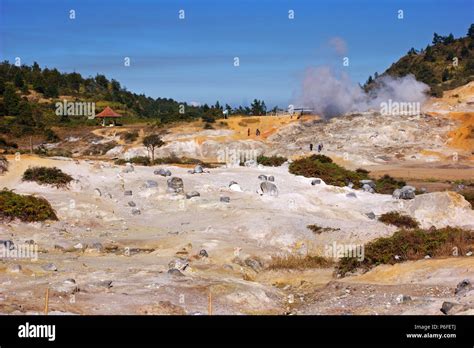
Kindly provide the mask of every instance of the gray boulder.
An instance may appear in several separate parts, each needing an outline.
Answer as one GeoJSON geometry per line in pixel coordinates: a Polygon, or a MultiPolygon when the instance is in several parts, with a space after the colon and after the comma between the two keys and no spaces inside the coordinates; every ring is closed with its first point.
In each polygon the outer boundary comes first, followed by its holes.
{"type": "Polygon", "coordinates": [[[223,197],[220,197],[220,202],[229,203],[230,201],[230,197],[225,196],[221,196],[223,197]]]}
{"type": "Polygon", "coordinates": [[[374,189],[375,189],[375,184],[373,180],[366,179],[364,180],[360,180],[359,183],[363,185],[368,185],[374,189]]]}
{"type": "Polygon", "coordinates": [[[136,206],[135,202],[131,201],[129,201],[128,204],[130,207],[136,207],[136,206]]]}
{"type": "Polygon", "coordinates": [[[267,181],[267,176],[262,174],[258,176],[258,179],[263,181],[267,181]]]}
{"type": "Polygon", "coordinates": [[[261,182],[259,190],[257,190],[257,194],[258,193],[261,195],[278,196],[279,192],[277,186],[274,184],[268,181],[261,182]]]}
{"type": "Polygon", "coordinates": [[[364,192],[375,193],[375,191],[373,187],[368,184],[363,184],[362,189],[364,192]]]}
{"type": "Polygon", "coordinates": [[[311,181],[311,185],[314,185],[312,186],[316,185],[321,184],[321,179],[315,179],[311,181]]]}
{"type": "Polygon", "coordinates": [[[42,268],[43,270],[48,271],[56,271],[58,270],[56,266],[52,263],[49,263],[42,266],[42,268]]]}
{"type": "Polygon", "coordinates": [[[357,198],[357,195],[353,192],[349,192],[351,193],[348,193],[347,192],[346,197],[351,198],[357,198]]]}
{"type": "Polygon", "coordinates": [[[193,198],[194,197],[199,197],[200,195],[200,193],[196,191],[191,191],[193,192],[186,193],[186,198],[189,199],[193,198]]]}
{"type": "Polygon", "coordinates": [[[167,180],[168,190],[168,192],[175,193],[183,193],[184,189],[184,184],[182,179],[178,177],[172,177],[167,180]]]}
{"type": "Polygon", "coordinates": [[[415,197],[415,188],[411,186],[405,186],[400,189],[397,189],[393,191],[392,197],[396,199],[402,199],[407,200],[416,198],[415,197]]]}
{"type": "Polygon", "coordinates": [[[159,169],[154,171],[154,174],[156,175],[165,176],[163,177],[171,176],[172,174],[170,170],[161,168],[159,169]]]}
{"type": "Polygon", "coordinates": [[[457,295],[462,295],[468,292],[473,288],[471,283],[469,279],[465,279],[458,283],[454,292],[457,295]]]}
{"type": "Polygon", "coordinates": [[[198,165],[196,165],[193,171],[195,173],[202,173],[204,172],[202,166],[198,165]]]}
{"type": "Polygon", "coordinates": [[[369,219],[374,220],[376,217],[375,213],[371,212],[367,213],[366,214],[366,215],[369,219]]]}
{"type": "Polygon", "coordinates": [[[127,196],[132,196],[132,191],[130,190],[126,190],[125,192],[124,190],[124,195],[127,196]]]}
{"type": "Polygon", "coordinates": [[[267,180],[271,182],[274,182],[275,178],[274,180],[274,176],[268,176],[267,180]]]}

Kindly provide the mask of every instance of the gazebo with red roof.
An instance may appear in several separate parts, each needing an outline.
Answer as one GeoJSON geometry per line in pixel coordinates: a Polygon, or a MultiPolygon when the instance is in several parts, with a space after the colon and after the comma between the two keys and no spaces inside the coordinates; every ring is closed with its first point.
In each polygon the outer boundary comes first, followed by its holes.
{"type": "Polygon", "coordinates": [[[116,123],[115,121],[118,117],[119,118],[123,116],[117,113],[108,106],[106,106],[103,111],[96,115],[95,117],[97,118],[101,118],[102,120],[102,126],[104,126],[106,125],[106,121],[107,119],[111,119],[115,127],[116,123]]]}

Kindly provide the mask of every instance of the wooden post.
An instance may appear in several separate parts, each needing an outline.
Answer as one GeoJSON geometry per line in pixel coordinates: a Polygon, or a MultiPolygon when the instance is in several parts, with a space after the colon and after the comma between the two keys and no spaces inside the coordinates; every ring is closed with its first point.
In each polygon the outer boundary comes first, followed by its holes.
{"type": "Polygon", "coordinates": [[[46,290],[45,296],[45,300],[44,313],[46,315],[48,315],[49,299],[49,286],[46,290]]]}

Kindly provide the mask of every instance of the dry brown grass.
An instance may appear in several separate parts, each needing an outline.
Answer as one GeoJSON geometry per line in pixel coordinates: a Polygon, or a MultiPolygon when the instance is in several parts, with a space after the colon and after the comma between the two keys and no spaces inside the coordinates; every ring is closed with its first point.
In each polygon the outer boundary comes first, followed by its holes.
{"type": "Polygon", "coordinates": [[[302,269],[321,268],[326,268],[332,266],[333,262],[323,257],[319,256],[312,256],[308,255],[304,256],[298,255],[288,255],[284,256],[273,256],[271,262],[267,268],[270,270],[293,269],[304,270],[302,269]]]}

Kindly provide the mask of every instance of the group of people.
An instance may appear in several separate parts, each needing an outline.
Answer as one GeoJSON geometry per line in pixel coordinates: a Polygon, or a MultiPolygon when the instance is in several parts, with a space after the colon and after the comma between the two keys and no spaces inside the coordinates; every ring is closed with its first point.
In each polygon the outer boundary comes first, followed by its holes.
{"type": "MultiPolygon", "coordinates": [[[[323,143],[319,143],[317,147],[318,154],[319,153],[322,151],[323,147],[323,143]]],[[[313,145],[314,144],[310,143],[310,151],[313,151],[313,145]]]]}

